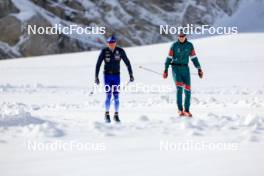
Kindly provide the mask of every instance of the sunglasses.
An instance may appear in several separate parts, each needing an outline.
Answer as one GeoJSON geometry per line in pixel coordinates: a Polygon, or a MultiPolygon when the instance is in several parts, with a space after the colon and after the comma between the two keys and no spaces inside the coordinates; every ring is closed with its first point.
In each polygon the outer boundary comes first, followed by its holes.
{"type": "Polygon", "coordinates": [[[181,35],[177,37],[183,38],[186,37],[185,35],[181,35]]]}

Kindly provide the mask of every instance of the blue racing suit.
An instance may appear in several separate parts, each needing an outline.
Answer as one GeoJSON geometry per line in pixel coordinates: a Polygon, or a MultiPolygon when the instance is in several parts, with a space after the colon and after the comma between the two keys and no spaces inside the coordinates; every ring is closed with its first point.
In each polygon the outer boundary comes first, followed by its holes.
{"type": "Polygon", "coordinates": [[[104,61],[104,81],[106,93],[105,107],[107,112],[109,111],[111,102],[112,95],[113,95],[115,104],[115,112],[119,112],[119,98],[120,78],[120,61],[123,60],[126,65],[127,66],[130,77],[133,77],[133,74],[131,65],[129,60],[126,55],[125,51],[121,48],[117,47],[112,51],[110,48],[106,47],[101,52],[98,59],[96,66],[95,77],[98,78],[100,67],[103,61],[104,61]]]}

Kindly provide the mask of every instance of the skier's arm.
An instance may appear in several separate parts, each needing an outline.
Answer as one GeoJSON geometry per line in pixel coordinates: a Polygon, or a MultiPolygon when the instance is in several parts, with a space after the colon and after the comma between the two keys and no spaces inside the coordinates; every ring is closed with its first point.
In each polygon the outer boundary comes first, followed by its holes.
{"type": "Polygon", "coordinates": [[[201,79],[203,76],[203,72],[201,68],[201,66],[195,52],[194,47],[192,47],[192,50],[190,54],[190,57],[194,65],[198,70],[198,74],[201,79]]]}
{"type": "Polygon", "coordinates": [[[165,68],[163,73],[163,77],[165,80],[168,76],[168,69],[171,64],[173,56],[174,56],[173,48],[173,44],[171,47],[168,55],[165,62],[165,68]]]}
{"type": "Polygon", "coordinates": [[[168,69],[172,61],[172,59],[174,54],[173,49],[173,47],[171,47],[167,58],[166,57],[165,66],[165,72],[168,72],[168,69]]]}
{"type": "Polygon", "coordinates": [[[133,73],[131,65],[129,60],[124,50],[121,50],[122,54],[121,52],[122,56],[122,58],[127,67],[128,71],[130,76],[133,76],[133,73]]]}
{"type": "Polygon", "coordinates": [[[96,65],[95,78],[97,79],[98,78],[101,65],[104,59],[104,50],[102,50],[98,58],[96,65]]]}
{"type": "Polygon", "coordinates": [[[192,61],[194,65],[197,69],[201,69],[201,66],[198,59],[196,55],[196,53],[194,49],[194,48],[193,46],[190,54],[190,58],[192,61]]]}

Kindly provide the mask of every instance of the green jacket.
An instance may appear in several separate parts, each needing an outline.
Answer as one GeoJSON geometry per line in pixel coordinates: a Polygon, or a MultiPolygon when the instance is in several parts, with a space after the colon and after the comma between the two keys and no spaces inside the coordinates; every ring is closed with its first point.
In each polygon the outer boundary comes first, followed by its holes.
{"type": "Polygon", "coordinates": [[[169,65],[180,64],[187,64],[188,66],[189,60],[190,58],[197,69],[201,68],[200,64],[197,57],[192,43],[186,40],[185,42],[181,43],[178,41],[173,43],[170,49],[169,54],[166,60],[165,65],[165,71],[168,71],[169,65]]]}

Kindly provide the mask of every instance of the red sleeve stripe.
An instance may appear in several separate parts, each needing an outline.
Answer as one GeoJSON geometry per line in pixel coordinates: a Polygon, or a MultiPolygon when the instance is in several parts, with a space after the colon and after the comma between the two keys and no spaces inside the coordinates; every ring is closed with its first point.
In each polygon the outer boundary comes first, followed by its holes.
{"type": "Polygon", "coordinates": [[[169,54],[168,58],[169,57],[172,58],[174,54],[172,49],[170,49],[169,54]]]}
{"type": "Polygon", "coordinates": [[[190,57],[192,59],[196,58],[196,54],[194,48],[191,52],[190,57]]]}
{"type": "Polygon", "coordinates": [[[194,49],[191,51],[190,57],[191,56],[197,55],[196,54],[196,53],[194,49]]]}

